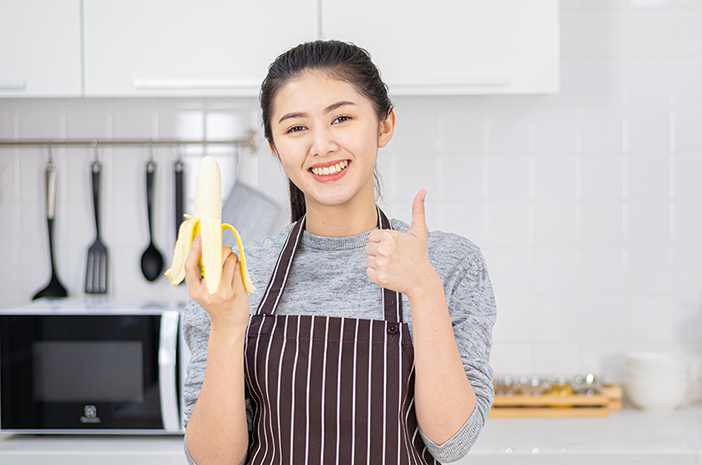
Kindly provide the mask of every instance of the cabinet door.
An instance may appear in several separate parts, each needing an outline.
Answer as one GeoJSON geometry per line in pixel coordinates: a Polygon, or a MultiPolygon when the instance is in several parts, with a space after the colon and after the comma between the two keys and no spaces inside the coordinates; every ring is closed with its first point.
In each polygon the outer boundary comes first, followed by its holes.
{"type": "Polygon", "coordinates": [[[107,2],[99,0],[83,0],[85,32],[85,96],[135,96],[230,95],[237,96],[256,95],[269,65],[278,54],[302,41],[316,39],[318,26],[317,0],[301,0],[294,2],[275,0],[238,1],[210,0],[189,1],[181,0],[122,0],[118,2],[107,2]]]}
{"type": "Polygon", "coordinates": [[[356,0],[352,2],[340,2],[333,0],[322,0],[322,29],[325,38],[351,41],[367,49],[372,55],[394,95],[429,94],[469,94],[550,93],[559,91],[558,0],[434,0],[430,2],[408,2],[404,0],[356,0]]]}
{"type": "Polygon", "coordinates": [[[80,0],[3,0],[0,12],[0,97],[30,97],[81,96],[81,51],[80,0]]]}

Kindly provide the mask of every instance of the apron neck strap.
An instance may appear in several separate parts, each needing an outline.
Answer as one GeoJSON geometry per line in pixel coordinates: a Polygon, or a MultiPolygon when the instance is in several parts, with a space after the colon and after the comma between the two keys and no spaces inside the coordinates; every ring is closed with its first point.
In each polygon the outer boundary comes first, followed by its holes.
{"type": "MultiPolygon", "coordinates": [[[[274,314],[278,306],[290,272],[293,259],[304,230],[306,215],[295,223],[288,236],[275,265],[272,276],[265,291],[257,310],[257,314],[274,314]]],[[[385,321],[395,323],[402,323],[402,301],[398,292],[382,288],[382,297],[385,321]]],[[[377,207],[380,229],[392,229],[390,222],[384,213],[377,207]]]]}

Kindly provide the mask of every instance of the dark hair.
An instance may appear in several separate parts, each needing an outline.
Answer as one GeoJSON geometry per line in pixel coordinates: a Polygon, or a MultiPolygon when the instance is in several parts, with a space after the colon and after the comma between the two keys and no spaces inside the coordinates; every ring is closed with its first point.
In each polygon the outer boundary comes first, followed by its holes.
{"type": "MultiPolygon", "coordinates": [[[[278,56],[268,69],[268,73],[261,86],[260,99],[265,138],[275,147],[271,129],[272,106],[274,98],[278,90],[290,81],[309,71],[321,71],[336,79],[352,84],[359,93],[370,100],[380,121],[384,121],[393,109],[386,85],[382,80],[378,69],[371,60],[370,54],[364,49],[353,44],[334,40],[323,41],[322,40],[303,43],[278,56]]],[[[292,221],[300,219],[306,212],[304,195],[289,179],[291,213],[292,221]]]]}

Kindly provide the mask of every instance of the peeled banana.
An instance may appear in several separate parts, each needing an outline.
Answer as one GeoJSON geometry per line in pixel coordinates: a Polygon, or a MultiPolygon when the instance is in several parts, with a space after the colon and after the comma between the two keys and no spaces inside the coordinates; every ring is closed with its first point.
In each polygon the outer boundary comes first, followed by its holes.
{"type": "Polygon", "coordinates": [[[212,156],[204,156],[199,164],[196,187],[194,216],[184,215],[188,219],[181,224],[175,246],[172,266],[164,273],[174,286],[182,282],[185,277],[184,264],[192,243],[197,236],[201,234],[202,246],[202,254],[200,260],[200,268],[207,289],[210,294],[216,293],[220,284],[222,269],[222,233],[228,229],[232,231],[236,239],[239,252],[239,261],[246,291],[250,294],[256,291],[247,269],[243,246],[239,233],[230,225],[221,223],[222,204],[221,185],[221,175],[219,165],[212,156]]]}

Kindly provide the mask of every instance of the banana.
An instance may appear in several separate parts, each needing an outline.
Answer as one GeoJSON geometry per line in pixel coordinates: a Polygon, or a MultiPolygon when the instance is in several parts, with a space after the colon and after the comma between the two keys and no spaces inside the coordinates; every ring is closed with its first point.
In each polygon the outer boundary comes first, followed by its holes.
{"type": "Polygon", "coordinates": [[[220,284],[222,269],[222,234],[227,229],[233,232],[236,239],[239,252],[239,261],[246,291],[250,294],[256,291],[247,269],[243,246],[239,233],[230,225],[221,223],[222,204],[221,185],[221,175],[219,165],[212,156],[204,156],[199,164],[196,187],[195,206],[194,216],[184,215],[187,219],[180,226],[175,246],[172,266],[164,273],[174,286],[182,282],[185,277],[184,264],[192,243],[197,236],[201,234],[202,246],[202,255],[200,259],[201,274],[204,278],[206,287],[210,294],[215,294],[220,284]]]}

